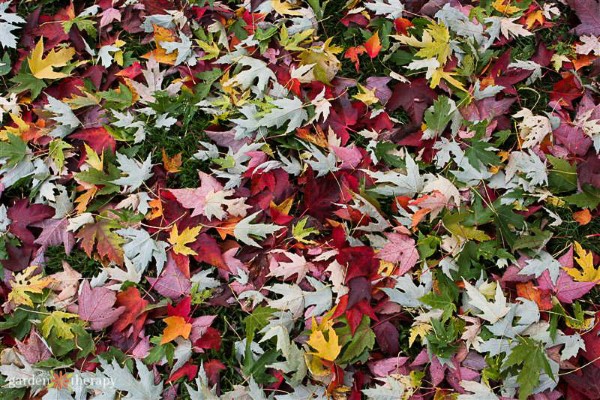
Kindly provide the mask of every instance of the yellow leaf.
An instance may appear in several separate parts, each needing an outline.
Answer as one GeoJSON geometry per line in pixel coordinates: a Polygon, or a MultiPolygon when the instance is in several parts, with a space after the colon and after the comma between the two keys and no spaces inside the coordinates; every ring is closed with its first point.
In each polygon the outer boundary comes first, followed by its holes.
{"type": "Polygon", "coordinates": [[[45,59],[43,58],[44,46],[42,37],[36,45],[28,61],[30,70],[34,77],[41,79],[58,79],[68,76],[67,74],[60,72],[55,72],[54,68],[65,66],[72,58],[76,50],[70,47],[62,49],[56,52],[54,49],[50,50],[45,59]]]}
{"type": "Polygon", "coordinates": [[[526,19],[526,24],[528,29],[530,29],[534,26],[536,22],[540,24],[541,25],[543,25],[545,21],[545,18],[542,10],[536,10],[529,14],[526,19]]]}
{"type": "Polygon", "coordinates": [[[74,334],[72,332],[72,323],[66,322],[63,320],[67,319],[78,318],[77,314],[70,313],[59,311],[54,311],[49,315],[42,321],[41,328],[42,333],[47,339],[53,329],[56,337],[68,340],[74,338],[74,334]]]}
{"type": "Polygon", "coordinates": [[[319,330],[312,332],[307,343],[316,350],[313,354],[322,359],[330,361],[334,361],[340,353],[342,347],[338,341],[338,337],[334,329],[327,329],[328,336],[328,340],[326,339],[323,331],[319,330]]]}
{"type": "Polygon", "coordinates": [[[295,7],[288,1],[272,0],[271,3],[273,8],[277,13],[281,15],[302,16],[302,12],[292,9],[295,7]]]}
{"type": "Polygon", "coordinates": [[[369,106],[377,103],[379,100],[375,95],[375,89],[370,90],[362,85],[358,84],[359,93],[353,96],[356,99],[362,102],[366,105],[369,106]]]}
{"type": "Polygon", "coordinates": [[[103,171],[103,157],[104,153],[99,157],[95,150],[94,151],[91,147],[84,143],[85,152],[87,157],[86,162],[89,165],[93,168],[99,171],[103,171]]]}
{"type": "Polygon", "coordinates": [[[491,5],[495,8],[494,9],[501,13],[511,15],[521,10],[520,9],[519,7],[513,6],[510,5],[511,1],[509,0],[495,0],[493,4],[491,5]]]}
{"type": "Polygon", "coordinates": [[[409,347],[413,347],[412,346],[417,337],[420,337],[421,339],[425,338],[427,334],[431,331],[432,327],[430,324],[423,323],[413,326],[410,330],[409,343],[409,347]]]}
{"type": "Polygon", "coordinates": [[[435,88],[440,84],[441,78],[445,80],[453,86],[461,91],[468,92],[465,88],[462,83],[453,77],[454,73],[447,72],[440,68],[436,69],[432,76],[430,86],[431,88],[435,88]]]}
{"type": "Polygon", "coordinates": [[[209,43],[200,40],[196,40],[199,46],[203,50],[205,54],[204,56],[199,58],[201,60],[208,60],[213,59],[218,57],[220,53],[220,50],[217,44],[213,42],[209,44],[209,43]]]}
{"type": "Polygon", "coordinates": [[[425,31],[424,29],[421,41],[413,36],[393,36],[401,41],[400,42],[409,46],[420,48],[416,55],[421,58],[425,59],[436,58],[440,65],[443,66],[446,62],[450,55],[451,50],[449,45],[450,35],[448,30],[443,23],[438,24],[433,21],[425,31]]]}
{"type": "Polygon", "coordinates": [[[180,336],[184,338],[184,339],[188,339],[192,329],[192,325],[186,321],[183,317],[179,316],[171,316],[164,319],[164,321],[167,325],[163,332],[160,344],[168,343],[180,336]]]}
{"type": "Polygon", "coordinates": [[[17,306],[20,305],[27,305],[33,308],[33,303],[27,292],[41,294],[44,288],[45,288],[54,281],[52,278],[46,277],[45,278],[40,274],[33,276],[32,275],[38,266],[32,265],[27,268],[23,271],[14,275],[13,279],[11,282],[11,290],[8,296],[8,300],[17,306]]]}
{"type": "Polygon", "coordinates": [[[574,280],[581,282],[596,282],[600,283],[600,270],[593,267],[593,256],[591,251],[585,251],[578,242],[574,242],[574,249],[577,256],[575,260],[582,270],[575,268],[563,268],[574,280]]]}
{"type": "Polygon", "coordinates": [[[178,231],[177,225],[174,225],[170,233],[170,236],[168,240],[173,246],[173,251],[178,254],[187,255],[198,255],[195,251],[187,247],[186,245],[195,241],[202,227],[198,226],[194,228],[186,228],[180,235],[178,231]]]}

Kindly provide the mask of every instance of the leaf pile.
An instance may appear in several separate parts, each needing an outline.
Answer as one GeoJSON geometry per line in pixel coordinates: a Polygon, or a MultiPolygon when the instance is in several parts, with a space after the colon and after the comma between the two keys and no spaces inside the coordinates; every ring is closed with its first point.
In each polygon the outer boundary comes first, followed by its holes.
{"type": "Polygon", "coordinates": [[[375,0],[121,1],[8,1],[0,2],[0,294],[2,298],[0,384],[1,399],[323,399],[596,399],[600,398],[600,342],[599,333],[600,233],[600,3],[596,0],[534,2],[530,0],[443,1],[375,0]]]}

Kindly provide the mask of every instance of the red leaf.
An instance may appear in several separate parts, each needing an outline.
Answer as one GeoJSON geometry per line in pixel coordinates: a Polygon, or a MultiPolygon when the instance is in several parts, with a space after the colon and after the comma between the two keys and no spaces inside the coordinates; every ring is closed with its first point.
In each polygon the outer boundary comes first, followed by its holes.
{"type": "Polygon", "coordinates": [[[79,139],[83,141],[91,147],[95,151],[99,154],[101,154],[103,150],[108,149],[115,153],[116,146],[116,142],[112,135],[103,127],[99,127],[97,128],[92,128],[82,129],[77,133],[70,135],[70,138],[79,139]]]}
{"type": "Polygon", "coordinates": [[[35,238],[33,234],[27,227],[51,217],[55,214],[55,210],[51,207],[40,204],[30,204],[27,199],[19,199],[13,206],[8,209],[7,215],[11,222],[9,229],[10,233],[14,234],[18,238],[24,243],[29,245],[33,245],[35,238]]]}
{"type": "Polygon", "coordinates": [[[117,294],[116,306],[120,307],[121,306],[125,307],[125,311],[121,314],[119,319],[113,324],[113,329],[118,332],[122,332],[129,326],[133,325],[132,337],[137,338],[147,318],[147,313],[143,311],[149,303],[140,296],[139,290],[135,287],[129,287],[124,291],[117,294]]]}

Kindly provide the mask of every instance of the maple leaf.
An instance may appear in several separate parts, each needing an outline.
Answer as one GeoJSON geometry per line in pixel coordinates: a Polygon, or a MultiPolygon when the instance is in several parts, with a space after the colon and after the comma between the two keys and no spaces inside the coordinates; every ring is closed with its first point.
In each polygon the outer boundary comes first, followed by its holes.
{"type": "Polygon", "coordinates": [[[75,49],[70,47],[62,49],[56,52],[53,48],[44,60],[43,56],[44,48],[43,37],[41,37],[27,61],[32,75],[38,79],[59,79],[68,76],[67,74],[54,71],[54,68],[66,66],[75,54],[75,49]]]}
{"type": "MultiPolygon", "coordinates": [[[[333,361],[337,358],[341,351],[342,347],[339,343],[337,334],[334,329],[330,328],[325,331],[329,337],[325,338],[324,331],[319,329],[313,331],[309,337],[307,344],[313,348],[316,352],[311,353],[324,360],[333,361]]],[[[316,325],[316,320],[312,322],[316,325]]]]}
{"type": "Polygon", "coordinates": [[[379,35],[379,31],[377,31],[365,42],[364,47],[365,48],[367,53],[371,59],[375,58],[379,53],[381,51],[382,47],[379,35]]]}
{"type": "Polygon", "coordinates": [[[0,45],[4,48],[16,48],[17,44],[17,37],[11,32],[14,30],[19,28],[16,24],[23,24],[26,22],[23,18],[16,14],[6,12],[9,6],[10,6],[10,2],[0,3],[0,45]]]}
{"type": "Polygon", "coordinates": [[[66,339],[66,340],[75,338],[72,329],[72,324],[64,320],[69,319],[77,318],[76,314],[69,313],[61,311],[54,311],[42,320],[41,329],[43,335],[47,338],[53,330],[55,334],[58,338],[66,339]]]}
{"type": "Polygon", "coordinates": [[[521,337],[518,344],[512,349],[502,367],[504,369],[517,365],[519,366],[519,374],[517,380],[519,384],[519,400],[526,400],[540,381],[540,373],[544,372],[550,376],[553,376],[553,372],[546,355],[542,344],[532,339],[521,337]]]}
{"type": "Polygon", "coordinates": [[[192,285],[189,275],[184,274],[176,262],[173,255],[169,252],[166,266],[161,275],[157,278],[147,278],[154,290],[164,296],[172,299],[176,299],[184,295],[188,295],[192,285]]]}
{"type": "Polygon", "coordinates": [[[547,117],[534,115],[529,109],[524,108],[512,116],[515,118],[522,118],[523,120],[518,124],[520,137],[524,140],[521,147],[526,148],[533,147],[540,144],[545,137],[552,132],[550,120],[547,117]]]}
{"type": "Polygon", "coordinates": [[[123,265],[123,251],[122,244],[126,241],[113,231],[119,227],[118,222],[103,216],[96,222],[87,224],[77,233],[76,238],[82,240],[81,245],[87,255],[91,257],[95,246],[100,256],[119,265],[123,265]]]}
{"type": "Polygon", "coordinates": [[[202,226],[198,226],[193,228],[186,227],[181,234],[178,232],[178,228],[175,223],[169,235],[168,241],[173,245],[173,251],[178,254],[187,255],[198,255],[195,251],[185,245],[191,243],[197,239],[198,235],[202,228],[202,226]]]}
{"type": "Polygon", "coordinates": [[[291,99],[283,98],[273,100],[270,104],[276,107],[273,108],[258,121],[259,125],[267,127],[280,127],[286,123],[289,123],[285,133],[291,132],[302,125],[308,118],[308,114],[302,101],[299,98],[295,97],[291,99]]]}
{"type": "Polygon", "coordinates": [[[494,303],[489,302],[479,290],[463,279],[466,290],[466,292],[471,301],[468,304],[483,312],[477,316],[491,323],[495,323],[496,322],[510,311],[510,307],[506,306],[506,299],[501,289],[499,284],[496,284],[495,299],[494,303]]]}
{"type": "Polygon", "coordinates": [[[428,28],[423,31],[422,39],[420,41],[412,36],[394,36],[402,43],[420,49],[415,55],[423,59],[427,59],[434,58],[438,61],[440,66],[443,66],[449,58],[451,51],[449,44],[450,36],[448,29],[443,23],[430,22],[428,28]]]}
{"type": "Polygon", "coordinates": [[[600,283],[600,268],[596,269],[593,264],[593,256],[591,251],[585,251],[578,242],[574,242],[574,249],[577,256],[575,260],[582,270],[575,268],[564,268],[565,271],[578,282],[596,282],[600,283]]]}
{"type": "Polygon", "coordinates": [[[113,329],[117,332],[123,332],[128,326],[133,326],[132,333],[133,337],[137,337],[143,326],[146,320],[147,315],[145,309],[149,302],[141,297],[138,289],[134,286],[130,286],[125,290],[117,294],[117,300],[115,305],[119,308],[124,307],[125,309],[118,319],[113,325],[113,329]]]}
{"type": "Polygon", "coordinates": [[[388,18],[393,20],[401,17],[404,10],[404,6],[400,0],[375,0],[375,2],[368,2],[364,3],[365,7],[373,12],[377,15],[384,15],[388,18]]]}
{"type": "Polygon", "coordinates": [[[112,308],[116,301],[116,294],[114,291],[101,287],[92,288],[87,280],[83,280],[79,296],[77,312],[82,320],[90,322],[90,326],[92,330],[101,330],[113,324],[125,310],[125,307],[112,308]]]}
{"type": "Polygon", "coordinates": [[[282,276],[285,280],[294,275],[297,275],[296,282],[298,285],[305,276],[312,264],[307,261],[304,256],[299,255],[292,253],[283,251],[282,253],[291,261],[289,262],[284,262],[278,261],[275,267],[271,269],[269,276],[282,276]]]}
{"type": "Polygon", "coordinates": [[[185,340],[189,338],[192,328],[192,324],[186,321],[186,319],[180,316],[170,316],[163,319],[167,326],[164,329],[160,344],[168,343],[174,340],[181,335],[185,340]]]}
{"type": "Polygon", "coordinates": [[[201,181],[200,187],[193,189],[171,189],[170,191],[175,197],[180,204],[186,208],[193,209],[191,216],[204,215],[210,220],[214,217],[221,220],[229,214],[242,217],[246,215],[246,210],[251,207],[245,204],[246,198],[242,197],[231,199],[225,198],[234,195],[234,190],[223,190],[223,186],[213,177],[203,172],[199,172],[200,181],[201,181]],[[227,212],[223,209],[227,206],[227,212]]]}
{"type": "Polygon", "coordinates": [[[54,306],[58,307],[63,306],[63,307],[73,302],[78,291],[80,278],[81,279],[82,275],[71,267],[66,261],[62,261],[63,271],[53,274],[49,276],[53,281],[48,287],[55,292],[60,291],[55,297],[46,302],[46,305],[54,306]]]}
{"type": "Polygon", "coordinates": [[[257,211],[257,212],[243,219],[236,224],[234,230],[234,236],[243,243],[257,247],[261,247],[256,241],[249,236],[250,235],[258,237],[262,239],[271,234],[272,234],[285,227],[271,224],[251,224],[251,223],[261,211],[257,211]]]}
{"type": "Polygon", "coordinates": [[[581,23],[581,24],[575,27],[575,32],[579,35],[583,35],[587,34],[591,35],[600,36],[600,1],[596,0],[567,0],[567,4],[574,10],[581,23]]]}
{"type": "Polygon", "coordinates": [[[271,4],[273,8],[278,14],[282,15],[299,16],[303,15],[301,11],[294,9],[295,8],[290,2],[286,1],[283,2],[279,0],[271,0],[271,4]]]}
{"type": "Polygon", "coordinates": [[[99,359],[104,375],[110,379],[115,389],[126,392],[128,394],[122,399],[127,400],[162,400],[163,383],[162,381],[157,384],[154,383],[154,374],[144,364],[141,360],[135,359],[136,368],[139,376],[139,380],[135,378],[127,367],[121,367],[114,358],[110,365],[103,357],[99,359]]]}
{"type": "Polygon", "coordinates": [[[68,222],[67,218],[61,219],[49,219],[31,225],[35,227],[42,228],[42,231],[34,243],[41,245],[43,249],[47,249],[50,246],[64,245],[66,255],[70,253],[75,243],[73,233],[67,230],[68,222]]]}
{"type": "Polygon", "coordinates": [[[148,155],[147,159],[142,163],[129,158],[125,155],[117,152],[117,161],[119,164],[119,169],[123,173],[128,175],[125,177],[121,177],[111,182],[117,185],[123,185],[128,186],[128,191],[131,192],[137,189],[149,179],[153,174],[151,171],[152,166],[151,155],[148,155]]]}
{"type": "Polygon", "coordinates": [[[419,259],[419,255],[415,245],[414,239],[402,234],[394,233],[386,234],[388,241],[383,248],[377,255],[377,257],[385,261],[396,263],[400,262],[400,267],[398,273],[401,277],[403,275],[416,265],[419,259]]]}
{"type": "Polygon", "coordinates": [[[21,272],[15,274],[11,281],[11,290],[8,295],[8,301],[17,306],[20,305],[27,305],[33,308],[33,302],[27,292],[41,294],[45,288],[53,282],[53,279],[49,277],[44,277],[40,274],[33,275],[38,267],[34,265],[31,265],[21,272]]]}

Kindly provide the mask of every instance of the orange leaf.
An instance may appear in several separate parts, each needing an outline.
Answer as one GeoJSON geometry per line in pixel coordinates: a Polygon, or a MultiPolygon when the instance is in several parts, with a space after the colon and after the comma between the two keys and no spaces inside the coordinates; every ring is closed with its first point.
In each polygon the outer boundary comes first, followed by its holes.
{"type": "Polygon", "coordinates": [[[172,157],[169,157],[166,153],[164,149],[162,149],[162,158],[165,169],[168,173],[175,173],[180,171],[180,168],[182,164],[182,153],[179,153],[172,157]]]}
{"type": "Polygon", "coordinates": [[[151,208],[151,212],[148,214],[147,219],[150,220],[161,217],[163,214],[163,209],[161,200],[158,198],[149,201],[148,204],[151,208]]]}
{"type": "Polygon", "coordinates": [[[573,219],[578,222],[581,226],[586,225],[590,222],[592,217],[590,212],[588,209],[584,209],[580,211],[578,211],[573,213],[573,219]]]}
{"type": "Polygon", "coordinates": [[[378,31],[377,31],[365,42],[364,47],[367,53],[371,59],[375,58],[379,53],[381,51],[382,47],[379,36],[378,31]]]}
{"type": "Polygon", "coordinates": [[[577,59],[572,60],[572,62],[574,66],[576,71],[580,70],[580,69],[585,67],[591,65],[597,57],[592,55],[579,55],[577,59]]]}
{"type": "Polygon", "coordinates": [[[517,291],[518,296],[535,302],[542,311],[550,310],[553,306],[549,293],[544,293],[531,282],[525,283],[519,283],[516,285],[517,291]]]}
{"type": "Polygon", "coordinates": [[[180,336],[184,338],[184,339],[188,339],[191,332],[192,327],[191,323],[186,322],[184,318],[180,316],[171,316],[164,319],[164,321],[167,325],[163,332],[163,335],[160,343],[163,344],[168,343],[180,336]]]}
{"type": "Polygon", "coordinates": [[[357,73],[360,69],[360,62],[358,56],[366,51],[365,47],[361,45],[362,46],[351,47],[347,49],[344,55],[344,58],[348,59],[354,62],[357,73]]]}
{"type": "Polygon", "coordinates": [[[159,44],[162,42],[175,42],[176,38],[175,34],[170,30],[166,28],[156,25],[154,25],[154,40],[156,44],[157,48],[143,55],[142,58],[149,59],[153,57],[160,63],[171,65],[174,65],[178,53],[174,52],[167,54],[165,49],[159,44]]]}

